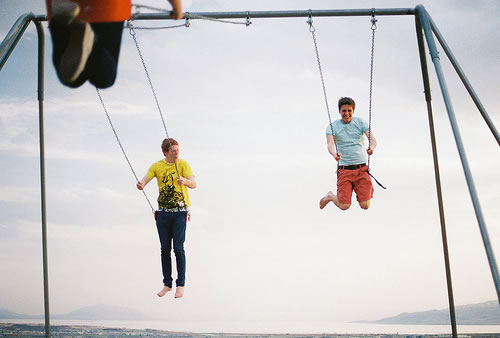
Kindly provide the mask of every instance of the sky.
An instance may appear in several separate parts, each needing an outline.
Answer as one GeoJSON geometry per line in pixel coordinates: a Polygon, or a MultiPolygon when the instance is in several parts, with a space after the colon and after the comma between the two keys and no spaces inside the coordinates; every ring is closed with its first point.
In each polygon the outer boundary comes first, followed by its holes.
{"type": "MultiPolygon", "coordinates": [[[[250,27],[193,19],[189,28],[135,31],[171,135],[180,142],[181,157],[191,163],[199,188],[190,191],[192,216],[186,232],[187,274],[185,298],[156,297],[162,286],[159,240],[151,211],[115,140],[94,88],[88,83],[77,89],[68,89],[58,82],[51,60],[52,47],[46,24],[45,144],[50,307],[53,314],[66,313],[87,305],[106,304],[134,308],[149,316],[170,321],[259,321],[271,327],[278,320],[306,326],[317,321],[342,322],[377,319],[402,313],[447,308],[448,299],[429,131],[413,16],[379,16],[376,30],[372,126],[378,145],[371,159],[371,171],[388,189],[376,187],[370,210],[361,210],[355,201],[347,212],[330,205],[320,211],[318,200],[336,186],[335,161],[327,151],[325,133],[328,121],[312,39],[305,18],[253,19],[250,27]]],[[[37,32],[31,23],[0,75],[0,308],[36,315],[43,313],[43,295],[37,90],[36,85],[37,32]]],[[[423,4],[441,31],[497,128],[500,124],[500,20],[500,2],[495,0],[389,1],[310,1],[184,0],[185,12],[261,10],[383,8],[411,8],[423,4]]],[[[451,129],[431,60],[428,55],[455,303],[459,305],[484,302],[497,297],[451,129]]],[[[165,133],[129,30],[124,30],[116,85],[101,92],[122,143],[140,179],[152,163],[162,158],[160,145],[165,133]]],[[[369,17],[313,18],[332,117],[337,118],[336,102],[340,96],[352,96],[357,102],[355,116],[368,119],[368,108],[371,25],[369,17]]],[[[500,251],[499,147],[443,52],[439,50],[442,64],[494,252],[500,251]]],[[[26,13],[45,14],[45,1],[0,0],[0,36],[2,40],[19,15],[26,13]]],[[[156,183],[145,189],[150,200],[156,202],[156,183]]],[[[139,4],[166,7],[165,1],[142,0],[139,4]]],[[[174,22],[142,22],[135,26],[166,26],[174,22]]]]}

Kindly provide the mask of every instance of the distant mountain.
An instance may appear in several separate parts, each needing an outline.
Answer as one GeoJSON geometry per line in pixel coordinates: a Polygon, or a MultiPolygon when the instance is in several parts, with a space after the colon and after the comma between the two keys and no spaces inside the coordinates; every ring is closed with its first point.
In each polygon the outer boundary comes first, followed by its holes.
{"type": "MultiPolygon", "coordinates": [[[[457,324],[462,325],[496,325],[500,324],[500,307],[498,301],[495,300],[477,304],[458,306],[455,307],[455,312],[457,324]]],[[[396,316],[381,319],[374,321],[370,321],[371,323],[388,324],[402,324],[425,325],[445,325],[450,323],[450,316],[449,309],[443,309],[441,310],[434,310],[421,312],[407,313],[402,313],[396,316]]]]}
{"type": "MultiPolygon", "coordinates": [[[[100,304],[98,305],[90,306],[81,308],[66,314],[57,314],[51,315],[51,319],[78,320],[145,320],[149,319],[141,313],[133,309],[122,307],[100,304]]],[[[43,318],[43,315],[28,315],[20,314],[3,309],[0,309],[0,318],[7,319],[36,319],[43,318]]]]}
{"type": "Polygon", "coordinates": [[[43,316],[39,315],[28,315],[16,313],[5,309],[0,309],[0,318],[5,319],[36,319],[43,318],[43,316]]]}
{"type": "Polygon", "coordinates": [[[54,319],[68,319],[91,320],[143,320],[147,319],[144,315],[139,312],[135,310],[130,308],[107,305],[103,304],[91,306],[81,308],[66,314],[58,315],[53,316],[54,319]]]}

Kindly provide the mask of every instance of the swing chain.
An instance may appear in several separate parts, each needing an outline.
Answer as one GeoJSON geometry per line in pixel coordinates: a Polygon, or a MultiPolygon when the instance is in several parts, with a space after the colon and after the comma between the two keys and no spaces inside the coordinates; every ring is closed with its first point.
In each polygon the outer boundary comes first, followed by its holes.
{"type": "MultiPolygon", "coordinates": [[[[315,49],[316,57],[322,86],[324,98],[325,103],[330,125],[331,132],[333,139],[336,153],[338,154],[338,150],[336,142],[334,137],[334,133],[331,115],[329,107],[328,99],[327,94],[325,82],[321,65],[320,57],[315,34],[316,29],[314,28],[311,10],[309,10],[310,12],[308,20],[306,21],[309,25],[309,30],[312,36],[315,49]]],[[[339,165],[337,160],[337,171],[339,165]]]]}
{"type": "MultiPolygon", "coordinates": [[[[170,144],[170,139],[163,114],[160,106],[159,101],[148,70],[137,40],[135,34],[131,33],[138,53],[141,61],[151,90],[160,116],[168,142],[169,148],[172,152],[171,142],[170,144]]],[[[177,162],[174,157],[174,163],[177,176],[180,177],[180,174],[178,168],[177,162]]],[[[186,205],[185,201],[184,194],[181,187],[182,200],[184,206],[186,205]]]]}
{"type": "MultiPolygon", "coordinates": [[[[136,180],[136,182],[140,182],[125,151],[119,138],[115,128],[112,122],[111,118],[109,114],[106,106],[101,95],[99,88],[96,87],[96,91],[108,121],[111,127],[115,137],[124,156],[132,173],[136,180]]],[[[155,211],[151,203],[144,190],[142,190],[142,192],[153,213],[155,212],[155,211]]]]}
{"type": "MultiPolygon", "coordinates": [[[[375,42],[375,38],[376,22],[378,21],[375,16],[375,10],[373,7],[372,12],[372,16],[371,20],[372,24],[371,28],[372,32],[371,58],[370,61],[370,76],[369,99],[369,131],[368,129],[369,150],[371,147],[371,132],[372,110],[373,78],[374,52],[375,42]]],[[[368,155],[368,164],[367,162],[368,169],[368,173],[375,181],[378,185],[384,189],[388,189],[384,185],[377,180],[370,172],[370,161],[371,155],[368,155]]]]}
{"type": "MultiPolygon", "coordinates": [[[[369,121],[368,138],[369,150],[371,147],[371,133],[372,111],[372,107],[373,85],[373,78],[374,58],[375,36],[376,24],[377,20],[375,16],[375,9],[372,9],[372,16],[371,20],[372,24],[371,28],[372,32],[371,53],[370,64],[370,72],[369,95],[369,121]]],[[[368,170],[370,170],[370,154],[368,157],[368,170]]]]}
{"type": "Polygon", "coordinates": [[[372,22],[371,30],[376,30],[377,28],[376,24],[378,20],[376,19],[375,14],[375,10],[376,9],[372,8],[372,13],[371,24],[372,22]]]}

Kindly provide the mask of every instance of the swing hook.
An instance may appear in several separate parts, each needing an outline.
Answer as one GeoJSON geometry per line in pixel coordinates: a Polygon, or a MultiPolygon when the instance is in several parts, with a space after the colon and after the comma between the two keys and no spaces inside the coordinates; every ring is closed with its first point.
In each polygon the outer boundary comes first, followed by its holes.
{"type": "Polygon", "coordinates": [[[245,24],[247,27],[251,25],[252,23],[250,19],[250,13],[251,12],[247,11],[246,21],[245,24]]]}
{"type": "Polygon", "coordinates": [[[377,28],[376,24],[378,20],[376,19],[375,14],[375,8],[372,8],[372,16],[371,21],[372,25],[371,28],[372,30],[376,30],[377,28]]]}
{"type": "Polygon", "coordinates": [[[315,27],[313,25],[312,13],[311,9],[309,9],[309,13],[308,20],[306,21],[309,25],[309,29],[311,33],[314,33],[315,31],[315,27]]]}
{"type": "Polygon", "coordinates": [[[133,27],[134,26],[133,21],[134,20],[128,20],[127,23],[127,28],[129,28],[129,32],[131,36],[135,37],[136,33],[133,27]]]}

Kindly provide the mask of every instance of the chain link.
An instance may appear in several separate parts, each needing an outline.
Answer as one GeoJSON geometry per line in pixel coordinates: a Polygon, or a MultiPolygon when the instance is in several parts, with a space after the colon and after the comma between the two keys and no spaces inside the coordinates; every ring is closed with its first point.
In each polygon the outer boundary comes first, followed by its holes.
{"type": "MultiPolygon", "coordinates": [[[[374,12],[373,10],[372,15],[372,20],[371,18],[372,25],[371,29],[372,31],[371,48],[370,71],[369,94],[369,125],[368,136],[369,150],[371,147],[371,132],[372,112],[372,108],[373,86],[373,78],[374,58],[375,36],[377,18],[376,20],[374,12]]],[[[370,160],[371,156],[368,154],[368,170],[370,170],[370,160]]]]}
{"type": "MultiPolygon", "coordinates": [[[[309,31],[311,32],[314,44],[316,55],[317,62],[321,81],[326,108],[328,115],[332,137],[334,142],[335,148],[336,153],[338,154],[337,144],[335,140],[332,121],[328,100],[326,88],[319,54],[315,32],[316,30],[313,24],[312,16],[310,15],[307,21],[309,25],[309,31]]],[[[337,160],[337,170],[339,164],[337,160]]]]}
{"type": "MultiPolygon", "coordinates": [[[[132,173],[136,180],[136,182],[140,182],[136,174],[126,153],[119,138],[110,116],[101,95],[99,88],[96,87],[96,91],[102,106],[107,117],[107,119],[111,127],[115,137],[125,158],[132,173]]],[[[153,213],[155,211],[151,203],[144,190],[142,190],[142,192],[153,213]]]]}

